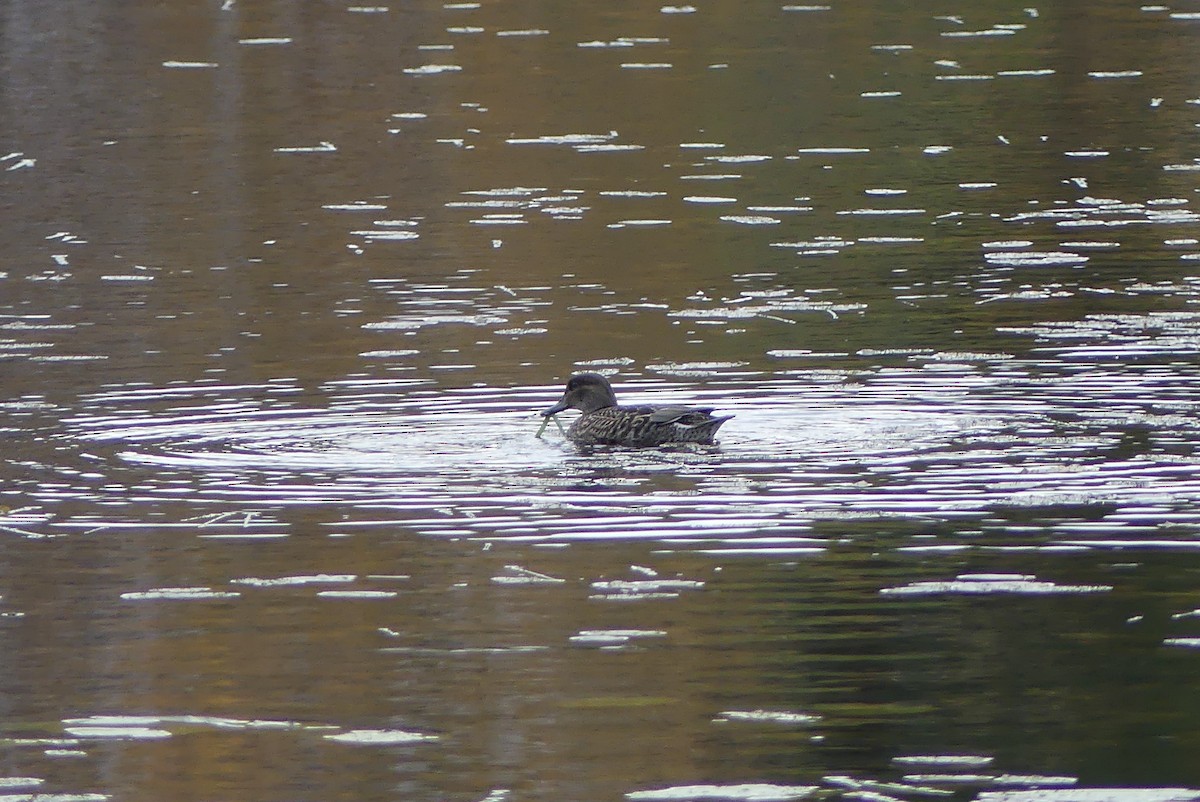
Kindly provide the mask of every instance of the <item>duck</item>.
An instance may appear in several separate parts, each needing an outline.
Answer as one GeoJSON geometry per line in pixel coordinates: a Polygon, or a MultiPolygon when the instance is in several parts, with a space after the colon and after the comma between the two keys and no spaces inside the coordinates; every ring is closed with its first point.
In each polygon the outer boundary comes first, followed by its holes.
{"type": "Polygon", "coordinates": [[[569,377],[563,397],[555,404],[540,414],[547,419],[567,409],[578,409],[582,414],[566,429],[565,436],[579,445],[613,445],[631,447],[653,447],[674,443],[711,444],[718,429],[733,416],[713,416],[713,408],[699,408],[680,406],[619,406],[609,380],[605,376],[595,373],[580,373],[569,377]]]}

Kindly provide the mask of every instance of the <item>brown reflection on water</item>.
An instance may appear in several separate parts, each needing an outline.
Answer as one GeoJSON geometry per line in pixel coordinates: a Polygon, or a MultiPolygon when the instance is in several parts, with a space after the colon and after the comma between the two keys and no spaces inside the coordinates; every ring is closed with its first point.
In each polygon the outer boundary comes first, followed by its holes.
{"type": "Polygon", "coordinates": [[[965,797],[1011,788],[1196,787],[1195,583],[1196,185],[1196,23],[1182,10],[1114,3],[1038,8],[995,2],[945,9],[768,5],[305,4],[233,1],[194,5],[89,4],[66,14],[16,2],[0,11],[0,520],[0,690],[5,776],[44,779],[37,792],[129,799],[617,799],[638,791],[703,784],[820,785],[823,797],[921,799],[920,783],[965,797]],[[555,435],[532,437],[567,374],[585,368],[615,372],[623,400],[714,404],[736,413],[714,450],[580,453],[555,435]]]}

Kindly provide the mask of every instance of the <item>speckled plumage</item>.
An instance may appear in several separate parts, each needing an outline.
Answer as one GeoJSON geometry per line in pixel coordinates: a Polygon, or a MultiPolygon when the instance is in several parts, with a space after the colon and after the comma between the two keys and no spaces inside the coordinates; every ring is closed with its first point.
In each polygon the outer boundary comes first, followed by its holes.
{"type": "Polygon", "coordinates": [[[606,378],[598,374],[585,373],[572,376],[560,401],[541,414],[548,417],[570,408],[579,409],[582,413],[567,430],[566,436],[576,443],[588,445],[614,445],[638,447],[649,447],[672,443],[710,443],[720,426],[732,416],[717,417],[712,415],[712,408],[695,408],[679,406],[618,406],[610,384],[606,378]]]}

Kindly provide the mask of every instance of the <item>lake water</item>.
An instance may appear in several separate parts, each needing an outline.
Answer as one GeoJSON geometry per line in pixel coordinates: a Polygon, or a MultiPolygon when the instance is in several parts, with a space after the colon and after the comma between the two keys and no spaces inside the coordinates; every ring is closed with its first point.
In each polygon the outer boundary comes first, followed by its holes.
{"type": "Polygon", "coordinates": [[[86,3],[70,12],[20,1],[0,9],[0,443],[0,800],[816,800],[895,802],[1187,802],[1200,793],[1200,5],[861,2],[856,4],[396,3],[387,6],[217,0],[191,4],[86,3]],[[577,450],[537,416],[581,370],[610,374],[621,402],[710,405],[733,416],[714,447],[577,450]]]}

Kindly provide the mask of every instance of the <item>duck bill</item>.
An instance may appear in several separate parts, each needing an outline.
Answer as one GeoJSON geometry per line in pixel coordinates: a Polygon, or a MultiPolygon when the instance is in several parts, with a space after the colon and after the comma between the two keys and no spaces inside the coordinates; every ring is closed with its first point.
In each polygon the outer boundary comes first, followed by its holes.
{"type": "Polygon", "coordinates": [[[540,414],[544,417],[549,417],[570,408],[565,397],[551,407],[545,410],[540,414]]]}

